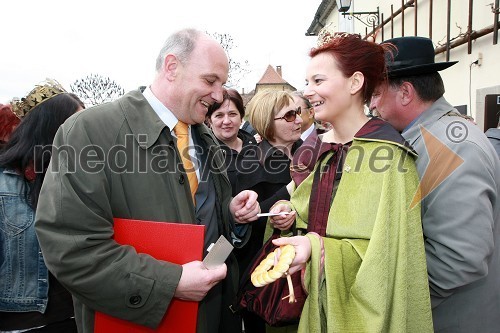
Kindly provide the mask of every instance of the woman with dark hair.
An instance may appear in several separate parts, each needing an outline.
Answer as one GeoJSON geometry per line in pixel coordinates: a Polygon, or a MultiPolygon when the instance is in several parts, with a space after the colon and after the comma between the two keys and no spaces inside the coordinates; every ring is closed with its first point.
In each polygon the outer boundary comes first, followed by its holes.
{"type": "Polygon", "coordinates": [[[319,37],[318,46],[310,52],[311,59],[306,72],[307,85],[304,94],[314,106],[317,119],[332,124],[332,129],[321,135],[312,134],[295,153],[291,169],[294,188],[289,202],[280,203],[273,207],[272,212],[295,211],[292,215],[270,218],[276,225],[293,218],[306,235],[274,240],[275,245],[292,244],[297,252],[288,273],[304,269],[303,284],[309,293],[300,319],[299,332],[433,332],[420,210],[419,182],[415,164],[415,154],[398,132],[383,120],[367,117],[365,107],[378,83],[386,79],[384,46],[361,39],[359,35],[333,33],[323,30],[319,37]]]}
{"type": "Polygon", "coordinates": [[[250,134],[244,130],[240,129],[245,112],[245,109],[241,95],[235,89],[227,89],[224,95],[221,103],[215,103],[210,106],[206,115],[209,126],[218,140],[225,154],[226,169],[232,188],[232,194],[234,197],[237,193],[237,176],[238,170],[241,170],[241,162],[251,147],[256,145],[255,138],[250,134]]]}
{"type": "Polygon", "coordinates": [[[34,229],[34,217],[43,180],[51,158],[53,139],[60,125],[69,117],[82,108],[78,99],[69,95],[56,81],[48,81],[44,84],[36,86],[25,98],[11,102],[14,113],[23,118],[0,153],[0,277],[0,331],[25,330],[32,332],[76,332],[72,299],[70,294],[64,289],[46,268],[34,229]]]}

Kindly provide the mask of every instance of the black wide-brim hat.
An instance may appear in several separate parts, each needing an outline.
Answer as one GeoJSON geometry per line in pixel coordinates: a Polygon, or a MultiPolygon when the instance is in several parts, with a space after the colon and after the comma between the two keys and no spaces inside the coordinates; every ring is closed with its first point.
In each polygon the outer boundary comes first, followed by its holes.
{"type": "Polygon", "coordinates": [[[429,74],[443,70],[457,63],[458,61],[436,63],[433,43],[429,38],[419,37],[411,37],[409,36],[390,39],[383,42],[383,44],[389,43],[394,45],[396,48],[391,55],[389,54],[386,58],[386,63],[389,77],[402,77],[429,74]]]}

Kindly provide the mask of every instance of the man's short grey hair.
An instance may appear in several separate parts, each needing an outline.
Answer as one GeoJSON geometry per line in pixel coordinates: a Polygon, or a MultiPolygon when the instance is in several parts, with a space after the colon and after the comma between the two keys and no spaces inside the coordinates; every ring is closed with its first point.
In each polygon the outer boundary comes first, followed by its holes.
{"type": "Polygon", "coordinates": [[[307,108],[312,108],[312,105],[308,98],[305,97],[303,93],[303,91],[294,91],[291,93],[293,97],[294,96],[301,98],[305,104],[307,108]]]}
{"type": "Polygon", "coordinates": [[[160,71],[164,63],[167,54],[175,54],[181,63],[185,63],[188,59],[195,47],[196,41],[205,34],[199,30],[188,28],[190,29],[186,29],[180,30],[171,35],[165,42],[157,58],[156,63],[156,72],[160,71]]]}

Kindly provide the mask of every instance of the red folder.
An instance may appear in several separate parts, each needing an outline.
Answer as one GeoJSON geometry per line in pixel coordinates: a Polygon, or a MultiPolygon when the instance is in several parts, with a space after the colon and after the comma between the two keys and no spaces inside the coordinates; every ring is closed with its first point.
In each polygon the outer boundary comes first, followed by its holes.
{"type": "MultiPolygon", "coordinates": [[[[204,239],[204,225],[199,225],[159,222],[114,218],[114,238],[117,243],[130,245],[134,247],[138,253],[146,253],[157,259],[174,263],[181,264],[202,259],[204,239]]],[[[155,332],[164,333],[170,332],[181,333],[196,333],[198,302],[181,300],[173,298],[165,315],[157,329],[153,329],[107,315],[96,311],[94,333],[101,333],[125,332],[130,333],[151,333],[155,332]]]]}

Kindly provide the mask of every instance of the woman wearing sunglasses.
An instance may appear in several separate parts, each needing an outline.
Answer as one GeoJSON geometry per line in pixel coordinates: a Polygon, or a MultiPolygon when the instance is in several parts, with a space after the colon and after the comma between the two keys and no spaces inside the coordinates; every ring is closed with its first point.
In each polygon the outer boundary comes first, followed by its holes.
{"type": "Polygon", "coordinates": [[[294,188],[289,202],[276,204],[272,212],[295,211],[292,215],[270,218],[277,224],[288,223],[295,218],[298,228],[304,229],[306,235],[273,240],[274,245],[293,244],[296,251],[289,273],[304,269],[304,285],[309,294],[304,307],[299,326],[299,332],[433,332],[421,219],[419,183],[415,165],[415,154],[398,132],[387,123],[377,118],[369,118],[365,113],[365,107],[378,83],[386,79],[384,51],[386,47],[361,39],[359,35],[331,33],[323,30],[318,41],[318,46],[310,52],[311,59],[306,72],[307,85],[304,94],[314,106],[317,119],[333,124],[331,130],[317,137],[309,136],[293,157],[292,175],[294,188]]]}
{"type": "MultiPolygon", "coordinates": [[[[263,139],[256,147],[246,154],[238,171],[238,191],[250,189],[258,193],[258,198],[262,212],[268,212],[275,202],[282,199],[288,200],[290,196],[286,186],[291,182],[290,167],[292,155],[301,143],[300,137],[302,120],[300,116],[301,108],[295,104],[292,96],[289,92],[265,90],[256,94],[247,106],[249,122],[263,139]]],[[[252,259],[262,246],[267,222],[267,218],[263,217],[251,224],[251,235],[249,240],[243,248],[237,250],[236,254],[240,268],[240,278],[245,279],[244,273],[252,259]]],[[[243,313],[246,333],[265,332],[264,322],[258,317],[247,313],[243,313]]]]}

